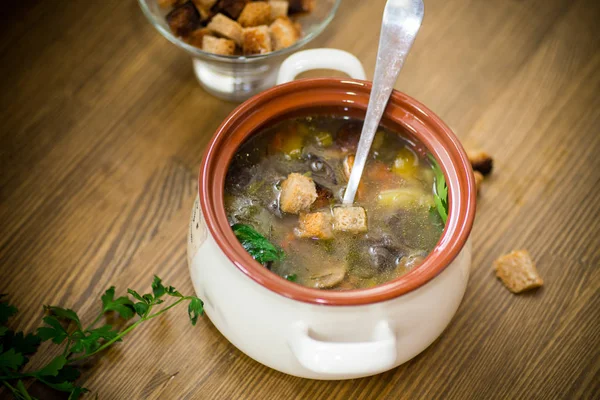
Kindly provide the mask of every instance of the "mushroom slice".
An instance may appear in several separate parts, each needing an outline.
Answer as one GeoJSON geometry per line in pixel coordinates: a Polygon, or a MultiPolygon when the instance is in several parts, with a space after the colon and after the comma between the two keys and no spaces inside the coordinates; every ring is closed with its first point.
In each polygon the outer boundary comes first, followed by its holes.
{"type": "Polygon", "coordinates": [[[344,278],[346,274],[346,269],[345,265],[332,265],[326,267],[321,271],[309,277],[310,286],[319,289],[327,289],[332,288],[336,286],[341,283],[344,278]]]}

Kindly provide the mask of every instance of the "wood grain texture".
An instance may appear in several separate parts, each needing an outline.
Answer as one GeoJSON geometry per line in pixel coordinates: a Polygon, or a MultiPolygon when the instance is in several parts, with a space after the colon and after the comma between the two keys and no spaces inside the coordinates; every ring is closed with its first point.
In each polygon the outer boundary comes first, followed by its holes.
{"type": "MultiPolygon", "coordinates": [[[[600,54],[600,4],[593,0],[455,0],[427,0],[424,24],[396,87],[428,105],[457,132],[466,147],[483,147],[495,156],[495,172],[484,184],[472,237],[474,253],[472,274],[463,303],[445,333],[427,350],[399,368],[374,377],[336,383],[305,380],[278,373],[251,360],[226,341],[205,317],[195,328],[189,325],[183,308],[154,321],[88,365],[80,382],[104,399],[413,399],[600,398],[600,54]],[[490,265],[498,255],[516,248],[529,248],[546,283],[540,291],[514,296],[495,279],[490,265]]],[[[23,1],[3,6],[0,45],[0,292],[10,292],[10,300],[21,310],[14,327],[29,330],[39,326],[43,304],[59,304],[80,310],[84,317],[94,318],[100,294],[108,287],[144,289],[156,273],[185,293],[192,293],[185,256],[186,231],[202,151],[217,126],[236,106],[208,96],[195,81],[189,58],[153,31],[134,0],[23,1]]],[[[383,1],[345,1],[334,22],[310,47],[335,47],[353,52],[364,62],[368,76],[372,76],[383,1]]],[[[44,347],[32,361],[36,366],[55,355],[44,347]]]]}

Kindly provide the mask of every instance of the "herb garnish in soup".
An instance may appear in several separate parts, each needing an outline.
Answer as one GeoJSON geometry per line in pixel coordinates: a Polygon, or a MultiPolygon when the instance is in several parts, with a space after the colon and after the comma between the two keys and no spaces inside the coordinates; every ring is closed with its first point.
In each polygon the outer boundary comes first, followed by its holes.
{"type": "Polygon", "coordinates": [[[443,174],[433,158],[401,135],[382,128],[377,132],[357,193],[355,204],[351,208],[340,205],[352,166],[363,122],[347,118],[319,116],[285,120],[254,135],[240,147],[229,168],[225,186],[225,205],[228,218],[234,232],[244,247],[255,259],[273,272],[289,280],[312,288],[345,290],[372,287],[400,276],[419,265],[439,241],[447,215],[447,190],[443,174]]]}

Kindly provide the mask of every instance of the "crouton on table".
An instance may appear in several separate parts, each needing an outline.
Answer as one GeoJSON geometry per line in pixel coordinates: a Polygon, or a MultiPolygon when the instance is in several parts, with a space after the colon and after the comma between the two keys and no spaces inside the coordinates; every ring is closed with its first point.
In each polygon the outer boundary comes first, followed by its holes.
{"type": "Polygon", "coordinates": [[[480,172],[475,170],[474,173],[475,182],[476,186],[477,192],[479,192],[484,179],[484,176],[480,172]]]}
{"type": "Polygon", "coordinates": [[[298,40],[300,36],[296,26],[292,22],[289,18],[277,18],[270,26],[271,35],[273,40],[273,46],[274,50],[286,48],[292,45],[298,40]]]}
{"type": "Polygon", "coordinates": [[[368,231],[367,222],[367,217],[364,208],[356,206],[352,207],[336,207],[333,209],[334,231],[340,231],[352,233],[360,233],[368,231]]]}
{"type": "Polygon", "coordinates": [[[474,170],[479,172],[485,176],[492,172],[493,166],[493,160],[490,155],[483,151],[468,151],[467,154],[470,162],[474,170]]]}
{"type": "Polygon", "coordinates": [[[246,4],[238,19],[238,23],[243,27],[253,27],[262,25],[266,25],[270,22],[271,18],[271,7],[269,3],[263,1],[259,1],[246,4]]]}
{"type": "Polygon", "coordinates": [[[168,13],[166,17],[166,20],[173,33],[178,36],[186,36],[191,32],[200,26],[200,15],[192,3],[186,3],[175,8],[168,13]]]}
{"type": "Polygon", "coordinates": [[[243,42],[242,47],[243,53],[247,55],[254,54],[264,54],[272,51],[271,37],[270,36],[268,27],[264,25],[259,27],[244,28],[243,33],[243,42]]]}
{"type": "Polygon", "coordinates": [[[297,214],[302,211],[307,211],[317,198],[316,187],[312,179],[301,174],[297,173],[291,173],[283,182],[281,186],[280,209],[284,212],[293,214],[297,214]]]}
{"type": "Polygon", "coordinates": [[[205,35],[203,37],[202,48],[203,50],[214,54],[223,55],[233,55],[235,51],[235,44],[232,40],[205,35]]]}
{"type": "Polygon", "coordinates": [[[288,1],[277,0],[273,0],[269,2],[271,14],[270,16],[272,21],[280,17],[287,17],[288,13],[288,8],[289,4],[288,1]]]}
{"type": "Polygon", "coordinates": [[[237,22],[232,20],[226,16],[222,14],[216,14],[207,26],[207,27],[218,36],[233,40],[237,45],[241,46],[242,44],[243,33],[242,28],[237,22]]]}
{"type": "Polygon", "coordinates": [[[529,254],[526,250],[514,251],[499,258],[495,261],[493,265],[496,275],[511,292],[515,293],[519,293],[523,291],[539,287],[543,285],[543,280],[540,276],[537,270],[534,262],[529,254]]]}
{"type": "Polygon", "coordinates": [[[316,213],[301,214],[299,220],[299,226],[295,231],[296,236],[302,238],[306,238],[329,239],[333,238],[332,223],[333,218],[330,212],[314,212],[316,213]]]}

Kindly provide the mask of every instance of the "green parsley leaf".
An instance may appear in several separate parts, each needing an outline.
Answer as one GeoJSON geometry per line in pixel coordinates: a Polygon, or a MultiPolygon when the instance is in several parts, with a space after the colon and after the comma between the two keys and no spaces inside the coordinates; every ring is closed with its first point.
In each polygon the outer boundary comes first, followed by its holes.
{"type": "Polygon", "coordinates": [[[66,379],[63,377],[61,377],[63,371],[68,370],[76,370],[72,367],[66,366],[59,371],[58,377],[48,376],[39,376],[38,378],[41,382],[50,387],[56,390],[64,392],[71,392],[69,399],[74,399],[78,398],[83,393],[89,392],[84,388],[78,386],[73,383],[79,375],[78,372],[77,377],[70,379],[66,379]],[[72,397],[75,392],[77,397],[72,397]]]}
{"type": "Polygon", "coordinates": [[[150,294],[145,294],[142,296],[144,300],[147,304],[153,304],[154,302],[154,297],[150,294]]]}
{"type": "Polygon", "coordinates": [[[434,201],[438,212],[444,224],[446,223],[448,216],[448,192],[444,174],[436,160],[432,155],[429,155],[435,177],[435,185],[434,201]]]}
{"type": "Polygon", "coordinates": [[[137,314],[141,317],[143,317],[146,313],[148,311],[149,305],[144,302],[139,302],[134,304],[134,308],[137,314]]]}
{"type": "Polygon", "coordinates": [[[0,346],[0,370],[5,369],[9,369],[16,370],[23,364],[25,360],[24,356],[20,353],[16,352],[14,348],[10,348],[5,352],[3,352],[3,346],[0,346]]]}
{"type": "Polygon", "coordinates": [[[295,274],[290,274],[285,276],[285,279],[292,282],[296,282],[297,280],[297,275],[295,274]]]}
{"type": "Polygon", "coordinates": [[[68,400],[78,400],[82,393],[83,394],[89,392],[89,390],[85,388],[77,386],[74,386],[68,398],[68,400]]]}
{"type": "Polygon", "coordinates": [[[166,289],[166,293],[170,296],[182,298],[184,296],[172,286],[168,286],[166,289]]]}
{"type": "Polygon", "coordinates": [[[45,366],[37,372],[37,376],[58,376],[59,372],[65,365],[68,361],[66,357],[62,355],[59,355],[52,360],[45,366]]]}
{"type": "Polygon", "coordinates": [[[76,332],[71,337],[74,343],[70,350],[74,353],[79,353],[84,351],[86,354],[90,354],[97,350],[102,344],[102,340],[110,341],[119,335],[117,331],[112,331],[112,325],[104,325],[104,326],[91,330],[83,332],[76,332]]]}
{"type": "Polygon", "coordinates": [[[67,338],[68,334],[57,318],[53,316],[47,316],[42,319],[50,327],[41,327],[37,329],[37,334],[41,339],[42,341],[51,340],[56,344],[60,344],[67,338]]]}
{"type": "Polygon", "coordinates": [[[285,255],[282,249],[279,248],[274,245],[267,239],[250,226],[243,224],[236,224],[231,227],[234,233],[246,251],[258,262],[264,264],[269,262],[282,260],[285,255]]]}
{"type": "Polygon", "coordinates": [[[155,299],[157,299],[163,296],[166,292],[166,290],[162,283],[162,281],[158,276],[154,275],[154,279],[152,283],[152,288],[155,299]]]}
{"type": "Polygon", "coordinates": [[[188,307],[188,315],[192,324],[192,325],[196,325],[199,316],[203,314],[203,301],[196,297],[192,297],[188,307]]]}
{"type": "Polygon", "coordinates": [[[103,306],[103,312],[114,311],[118,313],[124,319],[129,319],[133,317],[135,313],[133,307],[133,303],[128,297],[124,296],[114,299],[115,290],[115,286],[111,286],[105,293],[101,298],[103,306]]]}
{"type": "MultiPolygon", "coordinates": [[[[18,380],[16,384],[16,388],[21,392],[18,394],[27,393],[27,390],[25,386],[21,380],[18,380]]],[[[35,398],[30,398],[33,400],[38,400],[35,398]]],[[[27,399],[27,397],[24,398],[27,399]]]]}
{"type": "MultiPolygon", "coordinates": [[[[5,325],[8,320],[8,319],[13,316],[18,312],[17,308],[11,305],[6,302],[0,302],[0,324],[5,325]]],[[[3,298],[6,295],[2,295],[3,298]]]]}
{"type": "Polygon", "coordinates": [[[127,292],[131,295],[136,299],[142,302],[146,302],[144,298],[136,291],[132,289],[127,289],[127,292]]]}
{"type": "Polygon", "coordinates": [[[69,392],[73,391],[76,386],[71,382],[67,381],[62,382],[58,383],[53,383],[48,381],[44,379],[40,379],[43,383],[52,388],[59,391],[65,392],[69,392]]]}
{"type": "Polygon", "coordinates": [[[72,321],[76,324],[79,329],[83,329],[78,315],[72,310],[54,306],[47,306],[44,308],[57,317],[61,319],[72,321]]]}
{"type": "Polygon", "coordinates": [[[5,348],[13,348],[19,353],[24,355],[31,354],[36,352],[41,342],[41,339],[37,335],[31,334],[26,335],[22,332],[15,332],[7,329],[6,333],[1,337],[0,342],[5,348]]]}
{"type": "Polygon", "coordinates": [[[58,384],[64,382],[73,382],[79,378],[81,374],[79,370],[75,367],[68,365],[64,365],[58,372],[57,376],[44,376],[43,380],[54,384],[58,384]]]}

